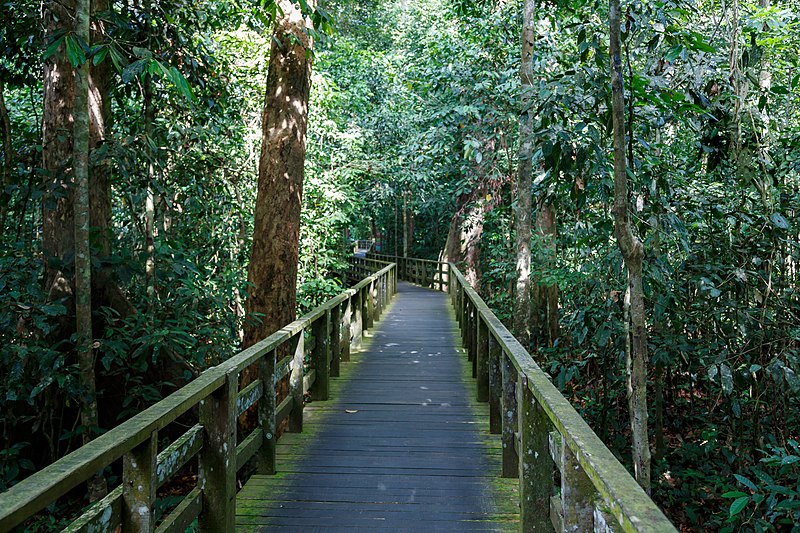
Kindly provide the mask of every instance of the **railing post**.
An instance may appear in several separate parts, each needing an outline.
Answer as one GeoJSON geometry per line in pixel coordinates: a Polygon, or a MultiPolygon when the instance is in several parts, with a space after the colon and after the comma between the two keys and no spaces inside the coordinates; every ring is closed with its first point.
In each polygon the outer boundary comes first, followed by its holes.
{"type": "Polygon", "coordinates": [[[330,364],[329,359],[330,353],[329,344],[331,321],[331,312],[329,308],[325,313],[312,324],[312,333],[315,339],[315,343],[312,358],[312,364],[316,374],[316,377],[310,391],[312,400],[323,401],[328,399],[329,395],[329,384],[330,364]]]}
{"type": "Polygon", "coordinates": [[[490,433],[495,434],[500,434],[502,430],[502,417],[501,404],[503,385],[500,364],[500,360],[502,356],[502,350],[497,340],[492,333],[488,335],[489,366],[488,370],[489,384],[489,389],[490,433]]]}
{"type": "Polygon", "coordinates": [[[470,306],[470,312],[469,323],[468,338],[469,350],[471,355],[472,369],[472,377],[477,379],[478,375],[477,332],[479,319],[476,305],[473,302],[470,306]]]}
{"type": "Polygon", "coordinates": [[[363,289],[364,293],[362,298],[363,308],[362,316],[364,317],[364,330],[371,330],[374,326],[374,306],[373,295],[375,280],[371,280],[363,289]]]}
{"type": "Polygon", "coordinates": [[[477,335],[476,350],[477,390],[477,401],[482,402],[489,402],[489,332],[488,327],[480,313],[476,311],[476,331],[477,335]]]}
{"type": "Polygon", "coordinates": [[[343,314],[342,337],[343,342],[340,351],[340,362],[348,362],[350,359],[352,328],[353,302],[352,303],[353,296],[348,294],[348,297],[345,301],[345,306],[343,314]]]}
{"type": "Polygon", "coordinates": [[[153,431],[144,442],[123,456],[123,497],[122,530],[152,533],[155,529],[155,517],[153,513],[153,505],[155,501],[156,491],[157,446],[158,444],[157,431],[153,431]]]}
{"type": "Polygon", "coordinates": [[[257,469],[260,474],[272,475],[276,473],[276,445],[277,437],[276,408],[277,404],[275,376],[276,350],[272,349],[259,360],[259,373],[263,388],[263,394],[258,403],[258,420],[263,436],[263,444],[258,453],[257,464],[257,469]]]}
{"type": "Polygon", "coordinates": [[[351,334],[352,339],[351,343],[351,347],[360,347],[363,330],[363,296],[362,289],[358,289],[355,294],[351,305],[352,311],[351,334]]]}
{"type": "Polygon", "coordinates": [[[341,344],[341,331],[342,323],[341,304],[332,307],[330,311],[330,322],[331,326],[330,331],[329,349],[330,357],[330,376],[337,378],[340,374],[341,344]]]}
{"type": "Polygon", "coordinates": [[[294,433],[301,433],[303,429],[304,390],[303,389],[304,365],[305,345],[304,332],[302,329],[289,344],[293,349],[293,356],[289,378],[289,394],[292,398],[292,408],[288,416],[288,431],[294,433]]]}
{"type": "Polygon", "coordinates": [[[471,353],[469,345],[469,315],[470,311],[469,306],[470,302],[467,296],[466,290],[462,290],[462,321],[461,325],[462,331],[462,338],[463,344],[467,351],[468,359],[471,362],[471,353]]]}
{"type": "Polygon", "coordinates": [[[378,277],[374,283],[373,294],[372,298],[375,303],[373,313],[373,323],[378,321],[382,313],[384,288],[386,278],[386,274],[385,274],[378,277]]]}
{"type": "Polygon", "coordinates": [[[502,477],[512,478],[518,476],[519,464],[516,448],[516,433],[518,425],[516,388],[517,372],[510,359],[505,353],[501,353],[500,361],[501,365],[502,393],[502,430],[501,434],[502,452],[502,477]]]}
{"type": "Polygon", "coordinates": [[[519,437],[519,471],[520,521],[523,531],[553,531],[553,526],[550,520],[550,499],[552,492],[554,468],[549,451],[549,420],[529,389],[527,376],[519,375],[517,381],[517,397],[520,403],[518,409],[519,437]]]}
{"type": "Polygon", "coordinates": [[[238,387],[238,374],[234,369],[226,374],[224,384],[200,403],[200,420],[205,430],[203,446],[199,456],[199,485],[203,493],[203,509],[199,519],[200,531],[212,533],[225,533],[234,530],[235,517],[236,471],[236,402],[238,387]]]}
{"type": "Polygon", "coordinates": [[[595,491],[593,483],[588,477],[569,446],[562,442],[561,469],[561,493],[564,531],[592,531],[594,527],[594,503],[595,491]]]}

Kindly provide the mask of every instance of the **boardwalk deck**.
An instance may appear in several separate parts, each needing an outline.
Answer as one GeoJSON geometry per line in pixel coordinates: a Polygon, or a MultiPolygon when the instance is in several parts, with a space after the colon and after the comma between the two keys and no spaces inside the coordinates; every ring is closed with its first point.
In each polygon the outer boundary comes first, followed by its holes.
{"type": "Polygon", "coordinates": [[[310,403],[306,408],[303,434],[283,434],[278,445],[278,474],[271,476],[254,475],[237,496],[236,531],[260,531],[279,527],[299,531],[358,531],[377,530],[406,531],[505,531],[518,529],[517,480],[500,478],[500,438],[488,434],[487,404],[477,404],[469,366],[460,344],[453,312],[445,294],[401,283],[397,297],[360,352],[354,354],[351,362],[343,366],[342,376],[332,382],[331,401],[310,403]]]}

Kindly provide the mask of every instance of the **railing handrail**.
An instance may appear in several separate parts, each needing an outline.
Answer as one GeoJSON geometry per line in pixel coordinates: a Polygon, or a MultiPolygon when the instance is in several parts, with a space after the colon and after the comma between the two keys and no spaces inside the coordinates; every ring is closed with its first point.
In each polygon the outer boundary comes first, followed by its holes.
{"type": "Polygon", "coordinates": [[[394,264],[387,264],[382,269],[367,276],[354,286],[337,295],[263,340],[244,350],[222,363],[205,371],[197,378],[160,401],[90,442],[21,481],[0,495],[0,531],[9,530],[36,513],[107,466],[146,441],[154,431],[162,429],[224,385],[229,376],[255,364],[261,358],[304,330],[332,309],[337,307],[392,271],[394,264]]]}
{"type": "MultiPolygon", "coordinates": [[[[530,354],[497,317],[454,264],[413,258],[404,258],[380,254],[370,254],[370,256],[395,262],[399,265],[399,274],[403,274],[402,262],[440,263],[439,272],[447,272],[448,291],[452,296],[455,288],[459,286],[475,310],[474,324],[470,323],[476,329],[481,323],[511,363],[522,382],[560,437],[562,445],[566,445],[605,504],[606,508],[625,532],[677,532],[674,526],[569,402],[552,383],[549,377],[536,363],[530,354]]],[[[460,319],[461,328],[470,327],[460,319]]]]}

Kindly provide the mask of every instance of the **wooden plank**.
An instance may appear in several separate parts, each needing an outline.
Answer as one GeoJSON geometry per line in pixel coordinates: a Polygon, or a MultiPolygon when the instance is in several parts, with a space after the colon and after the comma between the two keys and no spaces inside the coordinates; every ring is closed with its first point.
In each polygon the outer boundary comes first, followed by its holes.
{"type": "Polygon", "coordinates": [[[203,444],[203,427],[198,424],[191,428],[161,452],[157,455],[156,478],[156,486],[159,487],[164,483],[193,457],[199,452],[203,444]]]}
{"type": "Polygon", "coordinates": [[[90,506],[82,513],[80,517],[67,526],[61,533],[86,533],[95,532],[108,533],[113,532],[120,528],[122,523],[122,486],[120,485],[113,490],[105,497],[90,506]]]}
{"type": "Polygon", "coordinates": [[[237,445],[236,452],[236,469],[237,471],[241,469],[247,461],[257,453],[263,444],[263,434],[259,428],[255,428],[240,444],[237,445]]]}
{"type": "Polygon", "coordinates": [[[156,533],[175,533],[184,532],[199,515],[202,511],[202,492],[199,487],[195,487],[190,493],[186,495],[178,505],[162,522],[156,530],[156,533]]]}

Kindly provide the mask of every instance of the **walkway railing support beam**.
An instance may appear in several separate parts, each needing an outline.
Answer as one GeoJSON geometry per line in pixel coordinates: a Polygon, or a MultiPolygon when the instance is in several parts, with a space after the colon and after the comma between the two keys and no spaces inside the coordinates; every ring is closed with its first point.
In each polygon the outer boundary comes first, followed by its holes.
{"type": "Polygon", "coordinates": [[[224,384],[207,398],[200,402],[200,421],[205,430],[202,450],[199,456],[199,477],[198,484],[203,494],[202,511],[199,522],[201,531],[209,533],[222,533],[233,531],[235,519],[236,471],[229,466],[236,464],[236,402],[238,386],[238,373],[234,368],[225,375],[224,384]]]}
{"type": "Polygon", "coordinates": [[[312,356],[312,367],[315,372],[315,380],[311,388],[311,400],[322,401],[329,399],[330,353],[329,344],[331,324],[331,310],[328,308],[323,316],[317,319],[312,325],[312,334],[315,340],[312,356]]]}
{"type": "Polygon", "coordinates": [[[549,434],[549,422],[530,391],[526,376],[519,376],[517,382],[519,442],[520,518],[522,531],[543,532],[553,532],[553,527],[550,517],[550,498],[552,494],[554,467],[549,452],[548,438],[549,434]]]}
{"type": "Polygon", "coordinates": [[[138,531],[144,533],[152,533],[155,529],[155,517],[153,511],[156,494],[156,476],[158,445],[158,431],[153,431],[147,440],[123,456],[123,486],[122,527],[123,531],[138,531]]]}
{"type": "Polygon", "coordinates": [[[276,358],[276,350],[272,349],[260,359],[258,366],[259,375],[264,387],[263,395],[258,402],[258,418],[259,428],[263,436],[263,443],[257,454],[257,472],[269,475],[276,473],[276,454],[277,432],[276,410],[277,406],[275,374],[276,358]]]}
{"type": "Polygon", "coordinates": [[[304,332],[301,330],[290,343],[293,356],[289,381],[289,394],[292,400],[292,407],[289,416],[288,431],[294,433],[301,433],[303,428],[303,412],[304,402],[303,379],[304,375],[303,368],[305,352],[305,345],[304,332]]]}

